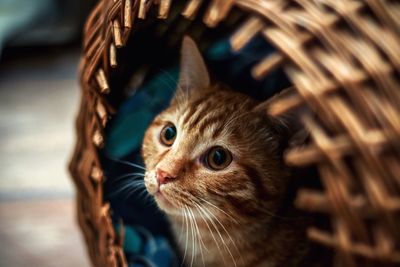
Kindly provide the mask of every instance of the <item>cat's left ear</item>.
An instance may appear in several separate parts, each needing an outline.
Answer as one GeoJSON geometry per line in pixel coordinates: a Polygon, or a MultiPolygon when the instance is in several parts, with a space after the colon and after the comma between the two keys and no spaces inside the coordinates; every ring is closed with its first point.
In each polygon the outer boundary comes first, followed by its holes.
{"type": "Polygon", "coordinates": [[[197,93],[201,93],[206,90],[210,87],[210,79],[208,71],[206,65],[200,52],[197,46],[193,40],[189,36],[185,36],[182,43],[180,69],[178,86],[176,96],[197,93]]]}
{"type": "Polygon", "coordinates": [[[271,98],[261,103],[254,107],[253,111],[258,113],[262,113],[269,117],[274,125],[277,132],[280,136],[284,140],[293,144],[298,144],[302,143],[306,140],[308,136],[308,132],[305,128],[301,121],[301,117],[308,112],[309,112],[305,106],[300,106],[290,110],[282,113],[278,112],[279,116],[275,114],[277,110],[281,110],[281,107],[276,104],[282,99],[287,99],[295,97],[295,88],[291,87],[282,91],[271,98]]]}

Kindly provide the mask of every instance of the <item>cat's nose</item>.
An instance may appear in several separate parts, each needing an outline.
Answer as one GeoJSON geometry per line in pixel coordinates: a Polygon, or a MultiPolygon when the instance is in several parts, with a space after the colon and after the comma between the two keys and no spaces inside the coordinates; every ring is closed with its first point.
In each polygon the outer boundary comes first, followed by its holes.
{"type": "Polygon", "coordinates": [[[169,173],[158,168],[157,167],[156,173],[156,177],[159,184],[159,185],[164,184],[170,181],[176,177],[170,174],[169,173]]]}

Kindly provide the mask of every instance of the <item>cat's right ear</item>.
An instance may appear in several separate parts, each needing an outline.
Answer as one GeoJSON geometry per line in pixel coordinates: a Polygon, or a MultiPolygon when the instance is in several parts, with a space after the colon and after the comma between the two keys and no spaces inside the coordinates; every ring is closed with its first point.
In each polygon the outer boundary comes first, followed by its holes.
{"type": "Polygon", "coordinates": [[[179,100],[180,97],[186,97],[191,96],[194,94],[200,94],[206,90],[210,87],[210,79],[208,71],[202,56],[197,46],[193,40],[189,37],[185,36],[182,43],[181,56],[180,67],[179,80],[176,94],[174,100],[179,100]]]}
{"type": "Polygon", "coordinates": [[[296,95],[296,91],[294,87],[286,89],[267,100],[254,107],[253,111],[267,115],[270,118],[274,125],[276,130],[282,138],[284,140],[290,141],[290,143],[296,144],[300,144],[304,142],[308,137],[308,132],[305,128],[301,121],[301,117],[309,112],[306,106],[302,105],[288,111],[284,112],[280,112],[283,108],[279,103],[281,99],[294,99],[296,95]]]}

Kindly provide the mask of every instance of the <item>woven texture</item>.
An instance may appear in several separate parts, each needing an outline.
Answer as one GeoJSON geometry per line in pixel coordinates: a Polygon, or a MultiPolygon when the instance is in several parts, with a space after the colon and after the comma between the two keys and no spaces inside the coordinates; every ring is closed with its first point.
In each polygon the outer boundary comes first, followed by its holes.
{"type": "MultiPolygon", "coordinates": [[[[315,228],[308,229],[308,237],[322,245],[334,248],[336,253],[335,262],[338,266],[400,266],[400,42],[400,2],[393,0],[366,0],[362,1],[340,0],[238,0],[210,1],[192,0],[186,1],[181,12],[185,18],[194,19],[201,15],[206,27],[212,28],[223,22],[230,12],[241,9],[247,18],[230,38],[233,50],[239,50],[260,33],[266,41],[274,45],[278,52],[261,59],[252,71],[254,77],[260,79],[276,68],[282,66],[296,88],[297,95],[274,104],[268,112],[276,115],[305,103],[317,116],[303,118],[304,124],[311,132],[311,143],[305,147],[293,148],[285,157],[288,164],[297,166],[316,165],[324,188],[322,192],[303,189],[298,194],[296,204],[299,208],[329,216],[332,228],[328,231],[315,228]]],[[[161,21],[168,18],[177,1],[165,0],[100,0],[88,18],[84,31],[84,49],[80,67],[82,98],[77,124],[77,144],[70,165],[70,170],[77,188],[77,205],[78,219],[86,240],[91,260],[95,266],[127,266],[121,246],[121,238],[115,235],[112,225],[109,204],[103,202],[102,184],[104,178],[97,151],[104,145],[104,128],[114,111],[106,96],[119,88],[110,88],[110,74],[119,71],[118,52],[134,34],[136,22],[153,19],[156,24],[155,16],[161,21]]]]}

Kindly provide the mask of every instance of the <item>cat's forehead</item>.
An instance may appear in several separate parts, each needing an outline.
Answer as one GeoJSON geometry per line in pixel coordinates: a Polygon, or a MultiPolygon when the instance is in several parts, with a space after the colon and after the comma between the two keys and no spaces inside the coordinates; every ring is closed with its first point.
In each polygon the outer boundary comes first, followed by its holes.
{"type": "Polygon", "coordinates": [[[229,91],[221,90],[217,90],[205,94],[199,97],[193,98],[188,98],[187,100],[177,104],[176,113],[177,116],[184,117],[184,123],[187,123],[190,118],[198,121],[210,115],[214,115],[217,119],[222,119],[228,117],[236,116],[240,113],[250,112],[255,103],[256,102],[249,97],[242,94],[229,91]]]}
{"type": "Polygon", "coordinates": [[[214,146],[221,146],[227,148],[235,155],[239,157],[253,153],[257,147],[262,147],[263,154],[275,144],[275,135],[267,118],[259,112],[254,111],[254,107],[258,104],[258,102],[246,96],[230,92],[226,93],[217,93],[209,94],[196,99],[189,99],[183,102],[173,104],[156,118],[152,126],[153,132],[153,136],[158,136],[166,125],[172,123],[176,128],[177,132],[177,136],[173,146],[171,148],[174,154],[179,154],[190,155],[195,158],[214,146]]]}
{"type": "Polygon", "coordinates": [[[206,94],[205,96],[195,99],[190,100],[178,106],[174,114],[177,118],[178,122],[182,128],[191,129],[196,129],[200,134],[205,132],[206,130],[215,128],[216,132],[215,135],[218,135],[218,131],[223,129],[216,129],[219,127],[233,125],[240,123],[241,118],[251,111],[251,101],[247,98],[241,97],[241,95],[223,92],[217,92],[212,94],[206,94]]]}
{"type": "Polygon", "coordinates": [[[204,95],[200,98],[192,99],[182,102],[175,106],[171,107],[163,113],[160,117],[164,122],[172,122],[177,128],[184,140],[179,140],[186,143],[190,146],[209,145],[219,145],[232,146],[232,140],[238,140],[239,136],[243,135],[244,128],[252,123],[256,124],[254,113],[251,111],[255,104],[255,101],[246,96],[230,92],[226,92],[222,91],[204,95]]]}

